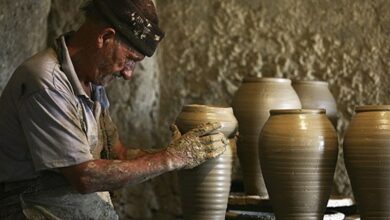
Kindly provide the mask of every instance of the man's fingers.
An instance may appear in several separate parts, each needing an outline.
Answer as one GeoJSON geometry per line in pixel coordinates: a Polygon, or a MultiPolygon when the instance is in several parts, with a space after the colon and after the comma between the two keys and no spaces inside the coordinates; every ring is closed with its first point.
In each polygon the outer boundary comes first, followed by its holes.
{"type": "Polygon", "coordinates": [[[220,128],[221,126],[222,125],[218,122],[208,122],[210,123],[205,123],[191,130],[190,132],[196,136],[202,136],[210,133],[220,128]]]}
{"type": "Polygon", "coordinates": [[[172,133],[172,139],[174,140],[180,137],[181,135],[181,133],[175,124],[171,124],[170,126],[170,130],[172,133]]]}
{"type": "Polygon", "coordinates": [[[215,147],[214,145],[214,149],[206,154],[207,155],[207,159],[209,159],[217,157],[224,153],[226,149],[226,144],[224,144],[222,145],[215,148],[215,147]]]}
{"type": "Polygon", "coordinates": [[[221,133],[218,133],[214,134],[208,134],[210,135],[200,137],[199,139],[202,144],[207,144],[219,141],[226,142],[226,140],[225,136],[221,133]]]}
{"type": "Polygon", "coordinates": [[[185,167],[185,169],[191,169],[201,164],[209,159],[215,158],[219,156],[225,152],[226,148],[227,145],[221,141],[216,142],[206,145],[204,145],[204,152],[203,152],[201,157],[198,160],[188,164],[185,167]]]}
{"type": "Polygon", "coordinates": [[[203,145],[205,146],[205,152],[211,152],[217,149],[221,148],[225,148],[225,145],[226,147],[228,141],[222,140],[219,141],[203,145]]]}
{"type": "Polygon", "coordinates": [[[229,142],[223,134],[219,132],[220,133],[204,136],[199,138],[200,142],[204,145],[206,154],[220,151],[220,149],[225,150],[226,146],[229,142]]]}

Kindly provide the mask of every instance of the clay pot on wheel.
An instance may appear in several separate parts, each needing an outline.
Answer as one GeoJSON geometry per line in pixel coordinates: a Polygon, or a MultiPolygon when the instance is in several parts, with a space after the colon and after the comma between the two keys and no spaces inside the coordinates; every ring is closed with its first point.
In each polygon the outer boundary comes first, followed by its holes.
{"type": "Polygon", "coordinates": [[[259,154],[263,173],[268,191],[275,215],[278,220],[288,219],[289,220],[322,220],[324,215],[331,190],[334,172],[337,159],[338,147],[337,135],[335,130],[331,123],[325,114],[325,110],[321,109],[294,109],[290,110],[270,110],[270,117],[264,126],[260,136],[259,154]]]}
{"type": "Polygon", "coordinates": [[[350,178],[354,195],[357,202],[358,209],[362,219],[390,219],[390,105],[376,105],[370,106],[360,106],[355,109],[356,114],[352,118],[344,139],[344,157],[348,174],[350,178]]]}
{"type": "Polygon", "coordinates": [[[291,80],[280,78],[264,78],[250,77],[244,79],[243,83],[236,93],[233,100],[233,107],[234,113],[239,123],[239,137],[237,145],[237,152],[243,174],[244,185],[245,193],[251,195],[258,195],[262,197],[268,197],[262,174],[258,155],[259,135],[262,128],[269,116],[269,109],[280,109],[301,108],[300,101],[291,84],[291,80]]]}
{"type": "MultiPolygon", "coordinates": [[[[220,220],[225,219],[225,215],[231,183],[232,161],[232,151],[231,147],[227,147],[225,153],[218,157],[207,161],[193,169],[179,171],[179,182],[184,219],[198,220],[211,219],[220,220]]],[[[208,122],[220,122],[222,126],[219,130],[228,138],[231,145],[235,145],[235,138],[238,123],[233,114],[232,108],[225,108],[200,105],[188,105],[183,108],[176,121],[177,126],[182,133],[185,133],[198,125],[208,122]]]]}
{"type": "Polygon", "coordinates": [[[326,109],[326,114],[332,123],[335,128],[337,128],[337,105],[335,100],[329,89],[328,82],[322,81],[300,80],[293,80],[292,85],[297,94],[300,99],[301,104],[304,109],[326,109]]]}

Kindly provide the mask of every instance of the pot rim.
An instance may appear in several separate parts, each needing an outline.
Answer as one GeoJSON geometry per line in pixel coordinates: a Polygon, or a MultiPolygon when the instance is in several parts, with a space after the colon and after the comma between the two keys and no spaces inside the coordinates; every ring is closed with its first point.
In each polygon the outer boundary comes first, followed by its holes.
{"type": "Polygon", "coordinates": [[[183,106],[181,112],[229,112],[233,113],[233,111],[232,107],[220,106],[207,105],[197,104],[189,104],[183,106]]]}
{"type": "Polygon", "coordinates": [[[330,84],[326,81],[316,80],[292,80],[292,84],[294,85],[295,84],[311,84],[328,86],[330,84]]]}
{"type": "Polygon", "coordinates": [[[390,111],[390,105],[360,105],[362,106],[357,106],[355,107],[355,111],[356,113],[361,112],[378,111],[390,111]]]}
{"type": "Polygon", "coordinates": [[[290,83],[291,85],[291,80],[286,78],[268,77],[245,77],[243,81],[244,82],[269,82],[286,83],[290,83]]]}
{"type": "Polygon", "coordinates": [[[314,108],[312,109],[271,109],[270,111],[270,115],[291,114],[325,114],[326,112],[326,110],[322,108],[314,109],[314,108]]]}

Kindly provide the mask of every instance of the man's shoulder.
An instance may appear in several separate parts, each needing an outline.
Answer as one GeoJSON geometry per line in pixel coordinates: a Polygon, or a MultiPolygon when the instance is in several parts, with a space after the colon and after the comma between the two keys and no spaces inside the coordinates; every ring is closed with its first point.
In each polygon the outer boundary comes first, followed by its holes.
{"type": "Polygon", "coordinates": [[[52,66],[56,64],[58,64],[58,60],[57,56],[55,52],[52,48],[47,48],[33,55],[24,61],[18,68],[18,69],[23,68],[30,68],[31,70],[38,69],[46,68],[50,65],[52,66]]]}
{"type": "Polygon", "coordinates": [[[53,48],[48,48],[36,54],[28,59],[17,68],[11,80],[15,81],[14,83],[18,85],[23,84],[26,90],[26,93],[33,93],[42,90],[46,89],[55,90],[59,90],[71,92],[71,87],[65,73],[61,70],[57,55],[53,48]]]}
{"type": "Polygon", "coordinates": [[[34,55],[21,64],[15,71],[15,75],[19,75],[24,78],[29,79],[33,82],[36,80],[51,80],[52,74],[55,69],[59,68],[59,64],[57,56],[55,52],[52,48],[48,48],[34,55]]]}

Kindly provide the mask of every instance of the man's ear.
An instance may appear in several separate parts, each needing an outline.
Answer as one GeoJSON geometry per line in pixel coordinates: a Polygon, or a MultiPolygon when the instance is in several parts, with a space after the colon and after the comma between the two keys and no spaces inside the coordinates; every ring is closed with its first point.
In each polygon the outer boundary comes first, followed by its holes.
{"type": "Polygon", "coordinates": [[[114,41],[116,32],[113,28],[105,28],[100,32],[97,40],[97,44],[98,48],[101,48],[106,44],[114,41]]]}

